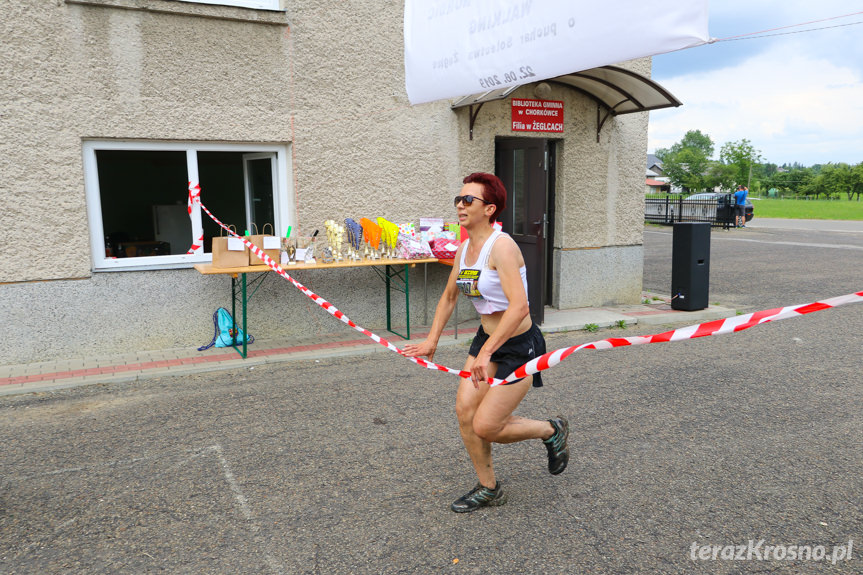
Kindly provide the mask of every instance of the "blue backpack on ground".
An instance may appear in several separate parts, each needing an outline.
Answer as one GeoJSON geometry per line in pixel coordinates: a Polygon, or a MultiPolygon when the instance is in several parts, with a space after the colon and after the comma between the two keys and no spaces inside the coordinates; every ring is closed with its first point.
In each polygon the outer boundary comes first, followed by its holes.
{"type": "MultiPolygon", "coordinates": [[[[234,326],[234,321],[230,313],[225,308],[219,307],[213,315],[214,329],[214,336],[210,343],[198,348],[199,352],[210,348],[214,346],[218,348],[229,347],[233,346],[234,326]]],[[[253,343],[254,337],[250,335],[245,335],[238,325],[236,328],[236,344],[242,344],[245,336],[247,345],[253,343]]]]}

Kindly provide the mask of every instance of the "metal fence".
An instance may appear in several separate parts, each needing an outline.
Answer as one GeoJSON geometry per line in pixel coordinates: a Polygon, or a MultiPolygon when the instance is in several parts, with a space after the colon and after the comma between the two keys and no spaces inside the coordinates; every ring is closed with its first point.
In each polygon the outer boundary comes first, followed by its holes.
{"type": "Polygon", "coordinates": [[[650,223],[671,224],[678,222],[704,222],[709,223],[714,227],[731,228],[734,224],[734,202],[731,194],[705,199],[688,199],[681,197],[645,198],[645,221],[650,223]]]}

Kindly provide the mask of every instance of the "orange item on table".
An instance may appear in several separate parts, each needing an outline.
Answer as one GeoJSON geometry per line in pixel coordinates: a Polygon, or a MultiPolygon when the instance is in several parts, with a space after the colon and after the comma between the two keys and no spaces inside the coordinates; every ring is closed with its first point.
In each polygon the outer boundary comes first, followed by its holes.
{"type": "Polygon", "coordinates": [[[381,227],[367,218],[363,217],[360,221],[360,223],[363,228],[364,240],[371,245],[373,249],[378,249],[380,245],[381,233],[381,227]]]}

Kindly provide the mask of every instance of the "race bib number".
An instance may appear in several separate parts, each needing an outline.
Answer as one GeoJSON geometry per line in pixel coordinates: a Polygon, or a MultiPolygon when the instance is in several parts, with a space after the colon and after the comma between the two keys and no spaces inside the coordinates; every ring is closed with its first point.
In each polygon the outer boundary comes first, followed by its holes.
{"type": "Polygon", "coordinates": [[[476,269],[464,269],[459,272],[457,279],[457,285],[463,294],[469,297],[478,298],[482,297],[482,296],[478,289],[478,282],[480,275],[480,270],[476,269]]]}

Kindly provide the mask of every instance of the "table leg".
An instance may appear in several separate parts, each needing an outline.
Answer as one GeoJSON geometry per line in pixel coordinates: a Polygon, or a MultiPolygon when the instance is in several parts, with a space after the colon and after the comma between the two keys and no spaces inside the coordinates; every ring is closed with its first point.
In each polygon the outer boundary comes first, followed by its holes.
{"type": "Polygon", "coordinates": [[[246,273],[241,273],[240,285],[242,324],[242,331],[244,335],[242,345],[242,351],[239,349],[237,340],[238,328],[236,317],[237,284],[238,274],[232,274],[231,279],[232,325],[233,329],[232,338],[232,347],[245,359],[247,356],[247,337],[245,336],[247,328],[247,282],[246,273]]]}
{"type": "Polygon", "coordinates": [[[386,302],[386,309],[387,331],[392,332],[391,325],[391,296],[390,292],[391,286],[391,266],[387,265],[385,267],[386,302]]]}
{"type": "Polygon", "coordinates": [[[232,322],[232,348],[237,349],[236,333],[237,335],[236,310],[236,299],[237,293],[236,282],[238,275],[233,273],[231,276],[231,290],[232,298],[231,296],[232,308],[231,312],[232,322]]]}
{"type": "Polygon", "coordinates": [[[405,297],[406,311],[406,338],[410,340],[410,304],[409,295],[410,291],[409,284],[409,268],[408,264],[404,264],[405,297]]]}
{"type": "Polygon", "coordinates": [[[243,347],[242,356],[245,360],[247,356],[247,343],[248,339],[247,324],[247,273],[242,273],[242,311],[243,347]]]}
{"type": "MultiPolygon", "coordinates": [[[[386,286],[387,327],[387,331],[406,339],[410,339],[410,329],[409,268],[411,264],[404,264],[404,271],[397,271],[392,265],[386,264],[383,276],[386,286]],[[406,320],[406,334],[401,334],[393,330],[391,315],[391,288],[395,288],[405,292],[406,320]],[[401,280],[400,286],[399,281],[393,280],[401,280]]],[[[375,267],[371,267],[380,275],[380,270],[375,267]]]]}

